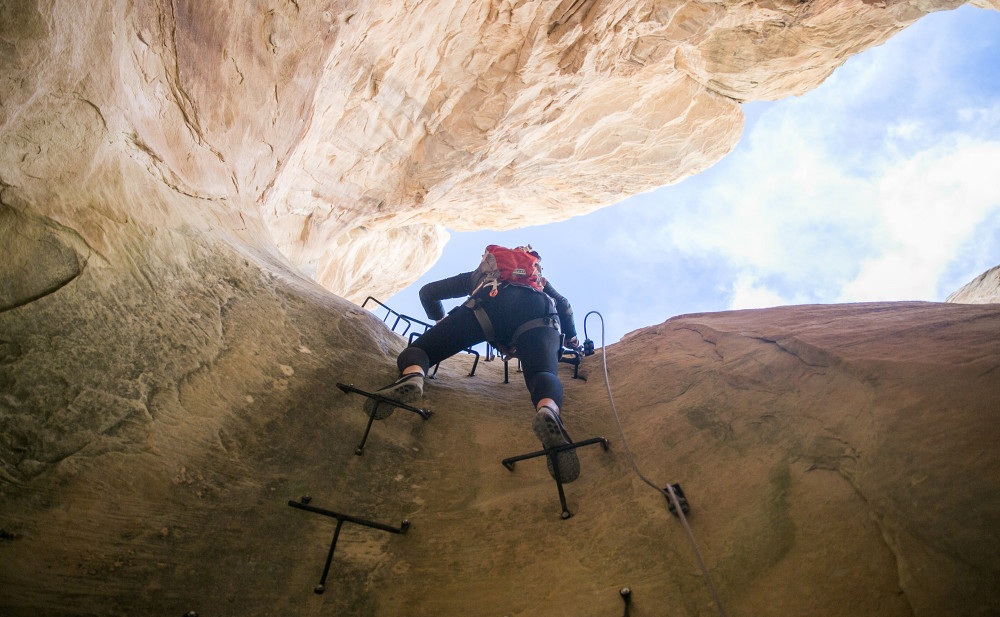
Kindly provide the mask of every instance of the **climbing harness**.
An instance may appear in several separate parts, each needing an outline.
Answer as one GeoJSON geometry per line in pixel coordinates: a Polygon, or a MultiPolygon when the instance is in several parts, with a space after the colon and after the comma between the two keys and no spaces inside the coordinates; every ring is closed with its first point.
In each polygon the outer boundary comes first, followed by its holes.
{"type": "Polygon", "coordinates": [[[330,517],[335,518],[337,523],[319,584],[313,589],[316,594],[324,593],[326,580],[330,569],[334,553],[339,537],[343,523],[348,522],[397,534],[405,534],[410,526],[410,522],[404,519],[398,528],[356,517],[308,505],[312,498],[308,496],[302,496],[299,502],[288,500],[289,506],[330,517]]]}
{"type": "Polygon", "coordinates": [[[672,513],[676,515],[683,524],[698,563],[717,609],[721,617],[727,617],[722,605],[685,514],[689,512],[689,507],[686,499],[676,484],[668,484],[663,488],[652,482],[639,470],[628,444],[612,395],[608,373],[605,342],[605,327],[603,315],[596,311],[589,311],[584,318],[584,333],[585,339],[589,340],[587,333],[587,319],[592,315],[597,315],[601,322],[601,343],[603,368],[609,401],[622,442],[624,450],[634,472],[644,482],[666,497],[672,513]]]}
{"type": "Polygon", "coordinates": [[[471,295],[461,306],[471,309],[483,332],[485,340],[505,356],[517,355],[513,345],[521,335],[530,330],[542,327],[552,327],[558,332],[560,328],[560,322],[553,306],[550,307],[552,312],[548,315],[527,321],[516,328],[511,336],[510,347],[496,340],[495,330],[491,321],[483,306],[483,301],[477,295],[471,295]]]}
{"type": "MultiPolygon", "coordinates": [[[[375,393],[362,390],[355,387],[351,384],[346,384],[338,383],[335,385],[345,393],[357,393],[374,400],[379,403],[406,410],[419,415],[423,420],[427,420],[434,412],[418,408],[394,400],[375,393]]],[[[354,453],[359,456],[363,454],[364,447],[375,419],[375,413],[370,414],[364,434],[360,443],[356,448],[354,453]]]]}

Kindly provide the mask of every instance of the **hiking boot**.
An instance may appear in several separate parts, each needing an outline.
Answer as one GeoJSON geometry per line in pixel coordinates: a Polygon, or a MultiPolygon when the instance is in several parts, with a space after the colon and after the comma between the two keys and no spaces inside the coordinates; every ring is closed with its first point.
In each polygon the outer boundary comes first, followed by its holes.
{"type": "MultiPolygon", "coordinates": [[[[420,373],[409,373],[401,376],[393,383],[374,392],[386,398],[407,404],[418,401],[422,396],[424,376],[420,373]]],[[[364,404],[364,412],[378,420],[385,419],[391,415],[395,407],[368,397],[364,404]]]]}
{"type": "MultiPolygon", "coordinates": [[[[572,443],[572,441],[562,424],[557,411],[547,406],[542,406],[537,412],[533,422],[533,430],[545,449],[572,443]]],[[[574,449],[568,449],[546,457],[549,472],[552,477],[562,483],[570,483],[579,477],[580,467],[578,458],[574,449]],[[557,459],[560,477],[556,477],[555,468],[553,464],[553,456],[557,459]]]]}

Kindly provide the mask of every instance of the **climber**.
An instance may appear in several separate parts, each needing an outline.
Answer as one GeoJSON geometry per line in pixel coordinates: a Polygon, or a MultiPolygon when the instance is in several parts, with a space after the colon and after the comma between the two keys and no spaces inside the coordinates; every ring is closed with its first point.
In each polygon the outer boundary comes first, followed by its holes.
{"type": "MultiPolygon", "coordinates": [[[[437,323],[409,345],[396,359],[400,375],[395,382],[377,391],[382,396],[405,403],[416,401],[423,395],[424,378],[430,367],[466,348],[487,341],[508,357],[516,357],[520,360],[526,385],[535,408],[533,430],[545,449],[572,442],[560,419],[563,388],[557,375],[558,359],[564,346],[573,350],[580,350],[570,304],[540,274],[539,255],[528,246],[511,249],[489,245],[478,269],[430,283],[420,289],[419,296],[426,314],[437,323]],[[468,300],[445,315],[441,300],[468,296],[468,300]]],[[[560,482],[567,483],[579,477],[579,462],[573,448],[556,453],[560,482]]],[[[365,404],[365,412],[377,419],[388,417],[394,409],[390,406],[370,398],[365,404]]],[[[550,475],[556,477],[551,457],[547,457],[550,475]]]]}

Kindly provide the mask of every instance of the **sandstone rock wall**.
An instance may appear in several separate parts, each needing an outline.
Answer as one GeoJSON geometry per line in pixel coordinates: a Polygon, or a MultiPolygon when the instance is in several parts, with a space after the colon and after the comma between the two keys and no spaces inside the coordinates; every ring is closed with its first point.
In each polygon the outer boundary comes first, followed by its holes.
{"type": "MultiPolygon", "coordinates": [[[[74,418],[54,417],[47,430],[100,433],[101,437],[24,480],[0,484],[0,610],[5,615],[165,614],[427,616],[483,614],[537,616],[621,614],[620,587],[631,587],[633,617],[717,615],[682,527],[668,512],[664,499],[634,475],[608,404],[599,353],[583,362],[581,382],[563,365],[566,425],[575,438],[608,437],[611,448],[581,447],[582,477],[564,488],[572,518],[563,521],[556,487],[538,458],[504,469],[501,459],[536,450],[527,395],[517,373],[505,386],[501,364],[480,362],[472,378],[470,355],[445,361],[420,404],[436,413],[428,421],[400,410],[374,427],[362,457],[353,453],[366,425],[360,398],[337,390],[338,380],[373,387],[393,375],[393,356],[403,343],[372,318],[290,280],[238,277],[177,302],[198,304],[211,326],[176,389],[146,377],[146,408],[87,392],[71,402],[74,418]],[[405,536],[344,524],[324,595],[315,594],[336,521],[286,506],[305,494],[313,505],[391,525],[413,524],[405,536]],[[204,310],[228,290],[239,290],[219,316],[204,310]]],[[[655,483],[680,482],[691,503],[690,524],[728,615],[929,616],[989,615],[998,612],[1000,462],[997,455],[1000,306],[913,303],[801,307],[683,316],[637,332],[607,349],[613,397],[638,468],[655,483]]]]}
{"type": "Polygon", "coordinates": [[[992,303],[1000,303],[1000,265],[988,270],[945,298],[947,302],[979,304],[992,303]]]}
{"type": "Polygon", "coordinates": [[[388,4],[267,2],[228,8],[200,2],[72,2],[17,0],[2,7],[2,119],[0,123],[0,200],[9,207],[59,223],[104,257],[113,260],[125,237],[182,225],[213,230],[275,250],[339,295],[357,301],[374,292],[387,296],[421,274],[437,257],[447,236],[440,227],[505,229],[568,218],[697,173],[720,159],[738,140],[742,126],[739,101],[782,98],[814,87],[849,56],[881,42],[929,11],[955,8],[959,0],[872,2],[561,1],[388,4]]]}
{"type": "Polygon", "coordinates": [[[281,250],[297,264],[314,264],[321,283],[352,300],[366,296],[335,263],[343,259],[377,272],[381,255],[415,252],[419,263],[437,256],[436,237],[426,226],[443,225],[457,230],[506,229],[565,219],[690,176],[714,164],[736,144],[742,128],[741,101],[779,98],[808,91],[853,54],[883,41],[930,10],[958,7],[961,2],[613,2],[566,0],[530,3],[424,3],[400,10],[399,6],[343,13],[338,43],[318,85],[311,128],[278,178],[264,214],[281,250]],[[412,243],[406,244],[392,231],[408,227],[412,243]],[[357,246],[336,240],[347,234],[358,240],[357,246]]]}
{"type": "MultiPolygon", "coordinates": [[[[498,367],[483,367],[481,380],[463,378],[468,364],[445,368],[435,399],[443,420],[379,425],[370,458],[353,457],[354,437],[365,426],[356,402],[333,387],[341,379],[373,386],[390,376],[402,343],[372,316],[300,274],[303,269],[349,300],[391,293],[434,261],[446,236],[442,228],[508,227],[569,217],[702,170],[730,150],[740,132],[739,100],[786,96],[812,87],[851,54],[881,41],[924,14],[960,2],[638,2],[440,3],[266,2],[233,5],[161,0],[152,2],[15,0],[0,5],[0,547],[0,612],[11,615],[154,614],[279,614],[475,614],[485,601],[505,615],[620,611],[619,585],[637,587],[634,614],[708,614],[707,598],[679,535],[665,536],[661,498],[641,492],[619,455],[587,454],[588,476],[570,488],[574,520],[551,521],[554,491],[543,470],[523,465],[513,477],[495,461],[532,445],[520,385],[497,391],[498,367]],[[310,596],[331,528],[283,505],[305,492],[374,519],[414,518],[413,536],[346,538],[333,594],[310,596]],[[554,562],[562,568],[556,587],[541,587],[554,562]]],[[[773,602],[792,613],[857,614],[878,605],[884,614],[943,615],[997,612],[995,590],[995,462],[980,440],[995,438],[994,309],[950,305],[928,312],[877,306],[839,324],[818,349],[787,342],[810,368],[792,372],[764,312],[708,319],[742,352],[726,356],[704,341],[718,337],[696,323],[621,346],[612,371],[635,374],[628,388],[641,452],[687,454],[664,471],[688,469],[710,538],[709,553],[727,602],[748,613],[773,602]],[[700,398],[676,407],[673,381],[661,396],[637,386],[677,367],[700,398]],[[857,429],[797,429],[831,424],[845,397],[874,418],[857,429]],[[781,412],[781,429],[767,433],[768,417],[729,418],[728,408],[752,409],[760,400],[781,412]],[[768,595],[805,568],[809,575],[780,598],[768,595]],[[845,529],[821,529],[817,517],[843,515],[845,529]],[[946,527],[959,506],[966,535],[946,527]],[[830,359],[854,348],[868,351],[849,361],[830,359]],[[857,534],[864,546],[830,541],[857,534]],[[881,534],[887,547],[864,551],[881,534]],[[889,334],[892,346],[869,346],[889,334]],[[746,486],[732,481],[745,466],[746,486]]],[[[570,393],[583,434],[606,431],[597,381],[570,393]]],[[[830,314],[816,313],[795,323],[820,331],[830,314]]]]}
{"type": "MultiPolygon", "coordinates": [[[[719,159],[739,137],[739,100],[804,92],[855,51],[877,43],[930,10],[954,7],[957,2],[727,2],[622,2],[380,5],[265,3],[230,9],[198,2],[70,2],[19,0],[0,6],[0,230],[6,258],[0,266],[0,340],[4,350],[5,418],[60,418],[80,395],[129,401],[127,408],[149,406],[143,380],[174,389],[204,348],[199,321],[245,291],[216,289],[228,280],[269,276],[294,279],[300,266],[349,299],[388,295],[436,259],[447,224],[460,229],[513,226],[564,218],[695,172],[719,159]],[[183,294],[214,296],[209,307],[193,307],[183,294]],[[227,274],[215,273],[206,265],[217,251],[227,274]]],[[[3,465],[11,478],[30,477],[70,446],[12,419],[3,465]]]]}

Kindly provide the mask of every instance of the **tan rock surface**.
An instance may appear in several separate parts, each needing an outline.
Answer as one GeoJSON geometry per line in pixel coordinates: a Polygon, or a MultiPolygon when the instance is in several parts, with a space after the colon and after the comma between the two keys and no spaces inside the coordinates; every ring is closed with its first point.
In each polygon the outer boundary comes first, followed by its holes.
{"type": "Polygon", "coordinates": [[[453,3],[424,2],[410,10],[344,12],[340,40],[318,86],[310,128],[276,182],[263,213],[280,248],[296,264],[317,264],[320,283],[356,302],[367,294],[338,277],[326,264],[343,259],[375,265],[379,257],[333,239],[360,228],[367,243],[436,258],[433,243],[374,242],[367,237],[407,226],[444,225],[456,230],[507,229],[565,219],[680,180],[711,166],[734,147],[742,131],[741,101],[783,98],[815,87],[850,56],[883,41],[930,10],[959,7],[960,2],[602,2],[560,2],[480,4],[454,7],[453,3]]]}
{"type": "Polygon", "coordinates": [[[988,270],[948,296],[945,301],[958,303],[979,304],[1000,303],[1000,265],[988,270]]]}
{"type": "MultiPolygon", "coordinates": [[[[807,90],[847,58],[930,12],[959,2],[733,2],[452,4],[259,3],[223,10],[219,3],[13,0],[0,5],[0,529],[0,613],[13,616],[110,614],[307,615],[471,614],[492,605],[500,615],[617,614],[619,586],[635,588],[634,615],[708,615],[713,611],[680,531],[657,496],[631,477],[618,445],[581,452],[587,474],[567,489],[575,518],[559,521],[553,485],[539,463],[507,472],[498,460],[533,447],[521,385],[498,387],[500,368],[482,365],[478,378],[466,378],[468,358],[444,368],[427,401],[440,413],[427,422],[399,415],[378,426],[364,458],[351,454],[364,423],[356,400],[333,387],[339,379],[371,386],[386,380],[402,343],[369,314],[298,273],[302,268],[348,299],[389,294],[434,261],[446,236],[441,227],[511,226],[566,218],[702,170],[730,150],[741,130],[738,102],[807,90]],[[318,504],[389,522],[409,516],[415,525],[406,537],[346,530],[327,595],[311,595],[332,532],[330,523],[284,505],[308,490],[318,504]]],[[[692,521],[732,613],[943,615],[996,613],[996,342],[996,307],[947,304],[800,308],[685,318],[643,332],[615,347],[611,360],[641,465],[656,477],[684,483],[696,508],[692,521]]],[[[569,407],[576,434],[611,433],[592,359],[590,382],[569,384],[569,407]]]]}
{"type": "MultiPolygon", "coordinates": [[[[337,380],[372,386],[391,376],[393,354],[402,345],[376,321],[286,280],[236,280],[255,300],[233,298],[215,325],[217,355],[183,379],[177,390],[152,391],[144,410],[138,408],[91,443],[29,481],[2,485],[0,564],[4,615],[162,614],[273,615],[603,615],[621,612],[620,587],[632,588],[632,616],[716,615],[681,525],[667,512],[665,499],[633,475],[607,401],[599,354],[585,360],[580,382],[564,364],[567,426],[578,439],[605,435],[612,449],[579,449],[584,474],[565,489],[573,518],[561,520],[557,491],[540,460],[522,461],[510,472],[499,461],[537,448],[523,383],[502,384],[502,365],[481,363],[471,378],[469,355],[445,363],[421,404],[436,413],[426,422],[402,410],[375,426],[362,457],[352,453],[365,427],[360,397],[339,392],[337,380]],[[314,595],[335,522],[285,505],[307,493],[315,505],[392,525],[413,522],[405,536],[344,524],[325,595],[314,595]],[[254,315],[281,316],[263,328],[254,315]]],[[[998,306],[906,303],[799,307],[686,316],[634,333],[607,351],[616,406],[639,469],[657,483],[681,482],[693,506],[690,523],[729,615],[988,615],[1000,610],[997,588],[1000,462],[997,458],[1000,351],[998,306]]],[[[94,394],[75,398],[72,407],[93,426],[97,410],[130,408],[94,394]]]]}
{"type": "Polygon", "coordinates": [[[125,243],[118,236],[185,224],[273,247],[336,293],[359,302],[374,289],[399,290],[436,260],[446,235],[439,229],[505,229],[564,219],[684,178],[711,166],[734,146],[742,129],[741,101],[779,98],[811,89],[851,55],[877,44],[928,12],[962,5],[958,0],[706,2],[682,1],[479,3],[430,2],[385,4],[264,2],[233,11],[202,2],[76,3],[17,0],[2,9],[3,68],[0,169],[3,203],[63,224],[104,257],[125,243]],[[390,248],[403,268],[383,269],[379,259],[390,248]]]}

